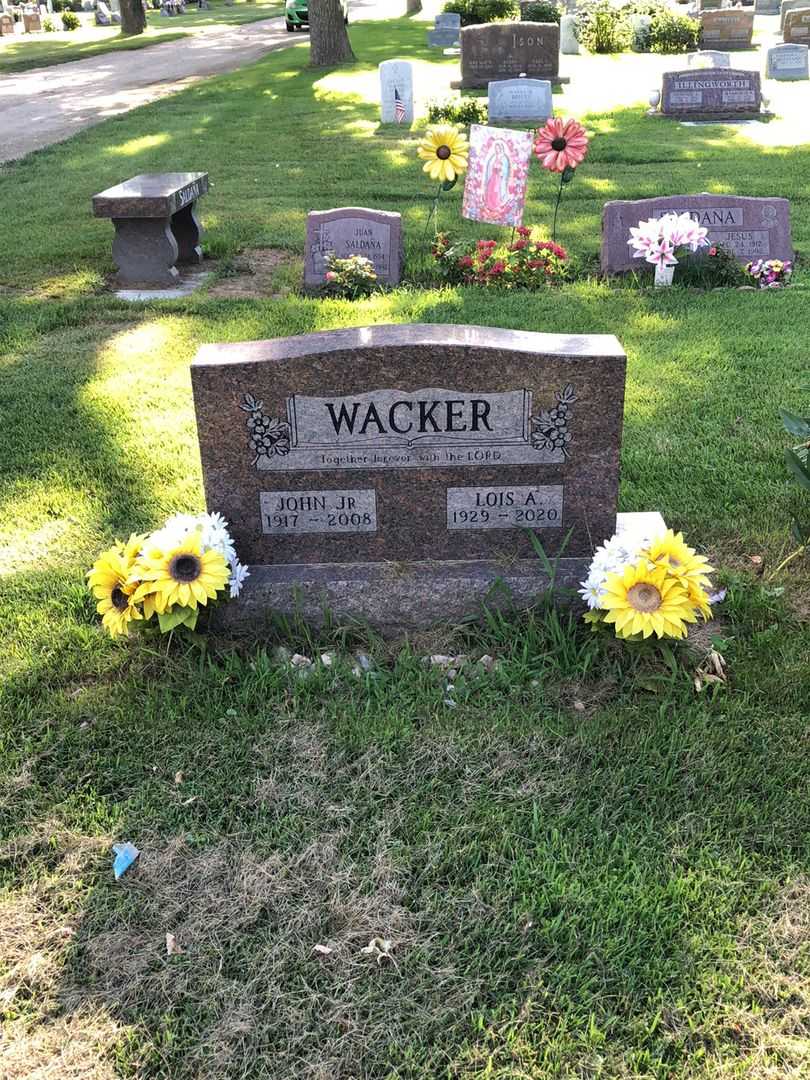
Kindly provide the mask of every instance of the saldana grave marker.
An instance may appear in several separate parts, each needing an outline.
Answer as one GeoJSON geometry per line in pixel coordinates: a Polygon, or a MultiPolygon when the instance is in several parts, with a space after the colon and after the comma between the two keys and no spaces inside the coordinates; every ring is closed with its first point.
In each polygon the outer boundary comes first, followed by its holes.
{"type": "Polygon", "coordinates": [[[594,546],[615,532],[626,357],[616,338],[602,335],[563,336],[470,326],[408,325],[348,329],[275,340],[201,347],[192,365],[192,378],[207,505],[229,519],[241,559],[252,567],[244,597],[229,607],[229,619],[255,626],[270,612],[293,612],[317,622],[326,607],[339,616],[361,617],[387,633],[474,613],[497,581],[506,585],[517,603],[532,604],[548,583],[529,534],[534,533],[550,557],[560,556],[558,582],[571,585],[582,577],[594,546]]]}

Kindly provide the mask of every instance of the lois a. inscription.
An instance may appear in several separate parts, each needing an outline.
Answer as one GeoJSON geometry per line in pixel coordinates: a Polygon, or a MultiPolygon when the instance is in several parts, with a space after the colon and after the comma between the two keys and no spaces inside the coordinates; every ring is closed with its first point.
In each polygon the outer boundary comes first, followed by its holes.
{"type": "Polygon", "coordinates": [[[564,463],[570,451],[573,403],[576,399],[572,385],[566,385],[549,408],[532,413],[532,393],[524,388],[496,393],[471,393],[431,387],[415,391],[379,390],[347,396],[323,396],[293,395],[287,398],[286,419],[266,415],[263,402],[247,394],[239,406],[247,415],[248,443],[255,469],[275,471],[445,467],[452,465],[468,465],[564,463]]]}

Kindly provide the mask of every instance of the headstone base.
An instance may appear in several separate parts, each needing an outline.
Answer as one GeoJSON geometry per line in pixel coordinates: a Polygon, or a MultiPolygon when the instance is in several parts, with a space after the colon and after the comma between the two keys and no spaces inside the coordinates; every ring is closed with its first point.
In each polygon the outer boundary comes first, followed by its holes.
{"type": "Polygon", "coordinates": [[[692,113],[677,115],[665,114],[658,108],[654,108],[647,111],[648,116],[671,121],[675,120],[681,123],[692,123],[696,122],[726,124],[731,125],[742,122],[747,123],[757,120],[770,120],[775,114],[763,109],[757,111],[720,113],[715,112],[699,113],[692,113]]]}
{"type": "MultiPolygon", "coordinates": [[[[216,614],[217,627],[228,631],[257,633],[275,615],[300,618],[313,625],[322,625],[328,616],[339,621],[362,621],[387,637],[479,616],[483,607],[524,609],[536,604],[550,583],[539,558],[513,560],[427,561],[404,564],[392,562],[369,563],[250,566],[250,576],[239,599],[225,604],[216,614]]],[[[662,534],[667,526],[659,512],[618,514],[615,531],[642,538],[662,534]]],[[[574,590],[587,574],[590,558],[559,558],[554,587],[558,590],[574,590]]],[[[608,538],[593,538],[596,543],[608,538]]]]}

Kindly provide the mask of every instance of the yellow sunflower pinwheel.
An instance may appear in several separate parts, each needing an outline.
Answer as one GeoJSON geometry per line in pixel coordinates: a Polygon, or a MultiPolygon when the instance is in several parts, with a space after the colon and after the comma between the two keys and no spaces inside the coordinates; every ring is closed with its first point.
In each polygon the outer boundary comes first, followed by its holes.
{"type": "Polygon", "coordinates": [[[417,149],[418,156],[425,161],[423,169],[433,180],[441,182],[452,182],[466,170],[468,161],[468,145],[465,135],[449,125],[439,125],[429,128],[417,149]]]}

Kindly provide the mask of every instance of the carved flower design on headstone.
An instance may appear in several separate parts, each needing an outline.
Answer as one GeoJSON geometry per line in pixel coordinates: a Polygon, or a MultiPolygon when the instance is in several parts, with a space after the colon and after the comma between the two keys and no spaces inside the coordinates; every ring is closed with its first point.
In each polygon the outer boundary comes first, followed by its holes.
{"type": "Polygon", "coordinates": [[[572,436],[569,427],[572,416],[572,405],[576,398],[572,384],[568,384],[562,391],[557,391],[555,395],[556,403],[550,410],[544,410],[531,418],[532,429],[531,440],[533,448],[538,451],[556,452],[562,454],[563,458],[567,457],[572,436]]]}
{"type": "Polygon", "coordinates": [[[261,458],[268,458],[278,455],[289,454],[291,433],[289,423],[267,415],[263,411],[263,401],[257,401],[251,394],[246,394],[240,408],[250,415],[246,422],[249,435],[248,445],[255,455],[251,463],[256,466],[261,458]]]}

